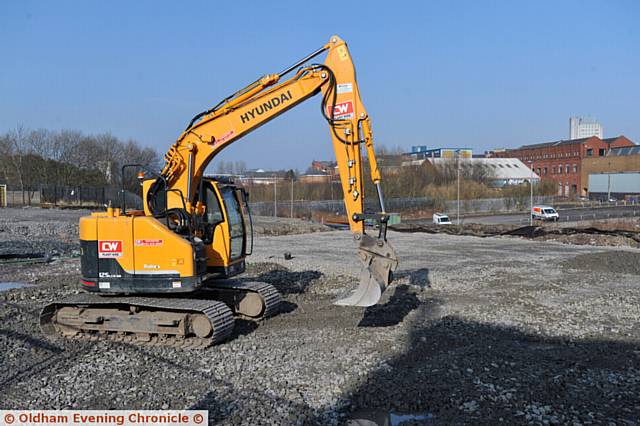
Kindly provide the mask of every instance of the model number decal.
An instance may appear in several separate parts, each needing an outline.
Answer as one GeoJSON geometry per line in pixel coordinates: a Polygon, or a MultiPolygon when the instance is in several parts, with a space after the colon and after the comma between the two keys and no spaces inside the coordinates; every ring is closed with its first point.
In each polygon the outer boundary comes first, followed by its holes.
{"type": "Polygon", "coordinates": [[[161,239],[136,239],[135,242],[135,246],[152,246],[154,247],[163,245],[163,240],[161,239]]]}
{"type": "Polygon", "coordinates": [[[121,240],[103,240],[98,242],[98,258],[117,258],[122,257],[123,253],[123,244],[121,240]]]}

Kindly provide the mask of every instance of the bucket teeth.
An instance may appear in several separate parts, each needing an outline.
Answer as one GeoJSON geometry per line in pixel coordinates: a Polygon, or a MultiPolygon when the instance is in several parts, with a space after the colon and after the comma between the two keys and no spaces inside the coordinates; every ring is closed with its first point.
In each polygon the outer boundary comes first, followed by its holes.
{"type": "Polygon", "coordinates": [[[348,292],[334,301],[334,305],[347,306],[353,306],[366,307],[374,305],[378,302],[382,294],[390,283],[392,278],[392,272],[397,268],[398,262],[394,249],[389,243],[381,239],[377,239],[365,234],[359,236],[358,254],[363,264],[363,268],[360,275],[360,281],[357,288],[348,292]]]}

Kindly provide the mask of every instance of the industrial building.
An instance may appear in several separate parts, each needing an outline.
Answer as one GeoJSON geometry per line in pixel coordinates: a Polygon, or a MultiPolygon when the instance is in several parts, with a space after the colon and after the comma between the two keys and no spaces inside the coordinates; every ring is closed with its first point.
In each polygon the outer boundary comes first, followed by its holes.
{"type": "Polygon", "coordinates": [[[411,157],[414,159],[437,158],[472,158],[473,154],[472,149],[468,148],[433,148],[429,149],[424,145],[420,146],[412,146],[411,152],[403,154],[411,157]]]}
{"type": "Polygon", "coordinates": [[[636,202],[640,199],[640,172],[632,172],[628,173],[606,173],[590,174],[588,180],[589,197],[593,200],[626,200],[636,202]]]}
{"type": "MultiPolygon", "coordinates": [[[[536,183],[540,181],[540,176],[535,173],[526,165],[516,158],[464,158],[460,160],[460,167],[463,169],[472,166],[478,165],[486,170],[486,174],[493,187],[499,188],[510,185],[517,185],[532,181],[536,183]]],[[[411,160],[403,162],[403,166],[419,166],[427,162],[434,166],[440,166],[449,164],[456,159],[448,158],[427,158],[418,160],[411,160]]]]}
{"type": "Polygon", "coordinates": [[[632,147],[614,148],[609,151],[606,156],[602,157],[587,158],[583,160],[582,175],[582,180],[588,183],[588,188],[589,197],[593,199],[604,199],[610,196],[617,199],[637,198],[638,192],[638,186],[640,186],[640,146],[634,146],[632,147]]]}
{"type": "Polygon", "coordinates": [[[583,159],[605,157],[610,150],[617,148],[632,147],[636,146],[633,142],[624,136],[620,136],[613,138],[601,139],[596,136],[586,138],[570,140],[562,140],[523,146],[515,149],[496,150],[488,153],[489,156],[501,158],[517,158],[530,167],[543,179],[550,179],[556,182],[557,188],[557,195],[571,197],[579,195],[584,196],[588,193],[588,183],[582,173],[583,159]]]}

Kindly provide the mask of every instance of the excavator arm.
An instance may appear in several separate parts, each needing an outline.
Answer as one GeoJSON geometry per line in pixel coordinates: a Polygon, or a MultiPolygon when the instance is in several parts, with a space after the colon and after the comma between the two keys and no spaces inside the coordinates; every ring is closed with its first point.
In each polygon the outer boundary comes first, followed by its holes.
{"type": "Polygon", "coordinates": [[[322,115],[329,125],[341,182],[348,219],[364,267],[358,288],[337,300],[335,304],[355,306],[370,306],[376,303],[392,278],[392,273],[398,263],[394,250],[386,240],[387,217],[380,185],[380,174],[376,161],[370,120],[361,100],[353,63],[346,43],[334,35],[326,45],[277,74],[266,75],[250,85],[228,97],[214,107],[195,116],[165,156],[166,162],[159,179],[145,189],[146,211],[150,214],[160,214],[154,199],[158,189],[164,189],[167,199],[163,209],[183,209],[189,215],[202,215],[204,207],[196,198],[198,187],[208,164],[224,148],[316,94],[322,93],[322,115]],[[371,178],[376,187],[381,211],[375,214],[364,213],[363,149],[369,159],[371,178]],[[377,238],[365,233],[365,222],[369,218],[380,224],[377,238]],[[302,65],[326,51],[327,56],[324,64],[302,65]],[[282,82],[282,77],[294,71],[294,75],[282,82]]]}

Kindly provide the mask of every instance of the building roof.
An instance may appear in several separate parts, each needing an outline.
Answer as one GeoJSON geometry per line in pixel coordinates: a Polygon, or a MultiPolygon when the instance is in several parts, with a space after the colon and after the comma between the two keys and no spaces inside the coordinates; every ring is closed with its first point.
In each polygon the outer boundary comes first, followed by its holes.
{"type": "Polygon", "coordinates": [[[524,145],[520,147],[514,149],[535,149],[547,147],[566,145],[580,144],[592,138],[592,137],[576,139],[562,140],[540,143],[536,144],[524,145]]]}
{"type": "MultiPolygon", "coordinates": [[[[590,139],[599,137],[595,136],[590,136],[590,137],[575,139],[561,140],[541,143],[535,144],[524,145],[520,147],[514,149],[535,149],[556,146],[568,145],[579,144],[583,143],[590,139]]],[[[600,139],[605,143],[610,144],[621,138],[625,137],[621,135],[616,137],[600,139]]],[[[512,148],[508,150],[513,150],[512,148]]]]}
{"type": "Polygon", "coordinates": [[[640,155],[640,145],[635,145],[637,146],[614,148],[610,149],[607,155],[610,156],[619,156],[636,155],[640,155]]]}
{"type": "MultiPolygon", "coordinates": [[[[499,179],[528,180],[532,178],[536,180],[541,178],[535,173],[525,164],[517,158],[461,158],[461,164],[463,168],[466,165],[474,165],[478,164],[486,168],[493,179],[499,179]]],[[[419,165],[427,161],[434,165],[441,165],[453,162],[455,159],[439,158],[429,158],[424,160],[419,160],[407,161],[404,165],[419,165]]]]}
{"type": "Polygon", "coordinates": [[[251,170],[244,173],[242,177],[248,179],[263,178],[284,177],[287,175],[287,171],[283,170],[274,171],[270,171],[261,169],[251,170]]]}

